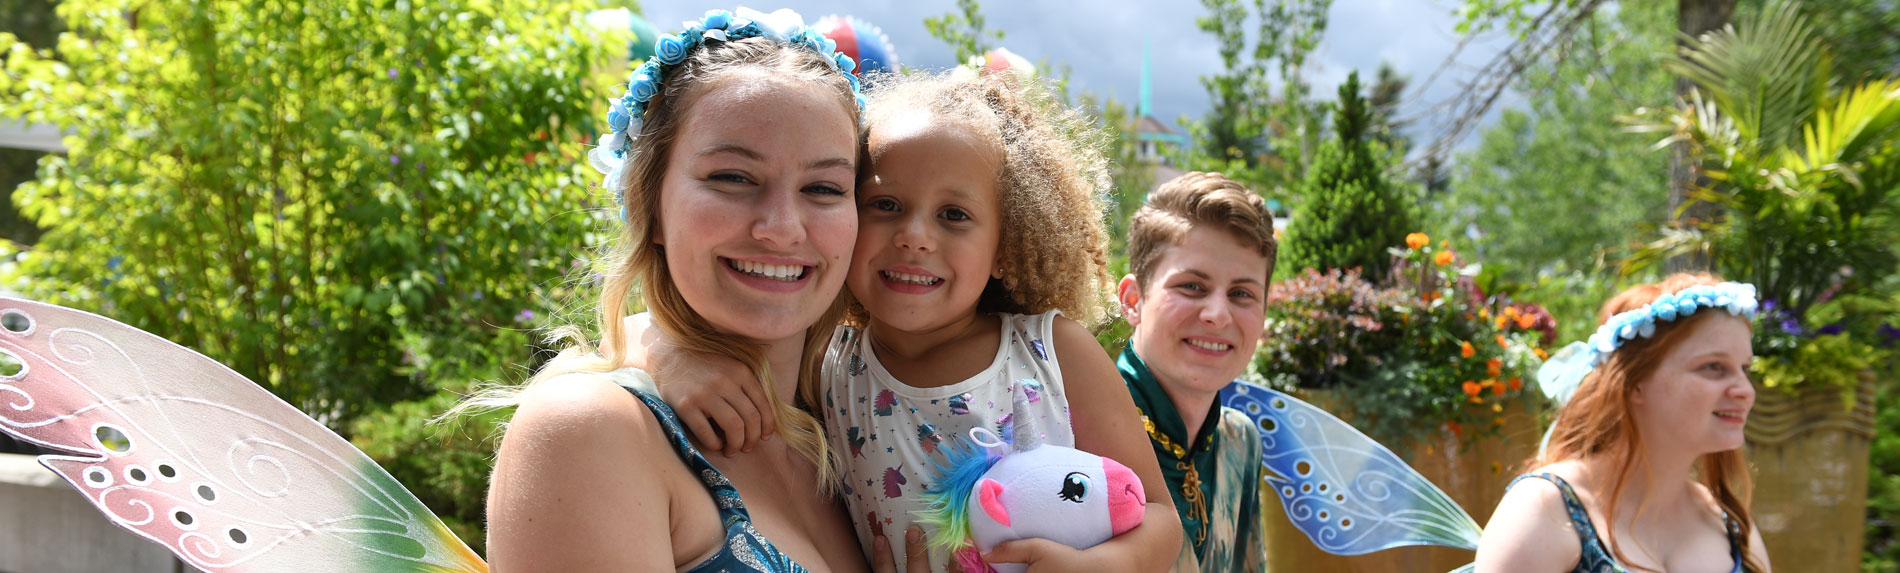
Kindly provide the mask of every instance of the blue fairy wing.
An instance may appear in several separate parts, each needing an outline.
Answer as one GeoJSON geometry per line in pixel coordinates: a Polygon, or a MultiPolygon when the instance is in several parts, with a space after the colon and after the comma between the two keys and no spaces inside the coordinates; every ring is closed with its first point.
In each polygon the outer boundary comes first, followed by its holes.
{"type": "Polygon", "coordinates": [[[1265,479],[1280,499],[1291,522],[1323,550],[1340,555],[1358,555],[1407,545],[1434,545],[1475,550],[1481,530],[1474,520],[1442,491],[1382,445],[1322,409],[1272,389],[1237,381],[1222,391],[1222,403],[1253,418],[1261,433],[1265,479]]]}
{"type": "Polygon", "coordinates": [[[372,460],[318,422],[231,370],[196,352],[121,323],[86,312],[0,296],[0,352],[14,361],[12,369],[0,369],[0,432],[70,454],[41,456],[39,461],[66,480],[115,523],[171,550],[187,564],[208,571],[486,571],[486,566],[421,503],[372,460]]]}

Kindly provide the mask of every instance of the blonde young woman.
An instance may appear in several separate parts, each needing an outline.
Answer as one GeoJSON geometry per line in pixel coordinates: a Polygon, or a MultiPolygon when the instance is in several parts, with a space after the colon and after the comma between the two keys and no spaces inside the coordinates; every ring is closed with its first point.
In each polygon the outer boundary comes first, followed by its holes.
{"type": "Polygon", "coordinates": [[[653,62],[635,72],[627,94],[616,102],[596,158],[625,207],[621,249],[600,301],[598,348],[571,348],[507,402],[520,404],[500,449],[489,498],[489,556],[498,571],[861,571],[867,568],[844,508],[832,492],[836,464],[815,418],[792,404],[813,404],[813,365],[843,309],[838,302],[856,233],[855,183],[860,150],[857,85],[850,63],[788,11],[762,15],[741,9],[737,15],[716,10],[678,36],[663,38],[653,62]],[[746,364],[784,422],[783,437],[746,454],[710,461],[686,434],[645,373],[625,367],[624,306],[636,283],[656,324],[695,350],[732,357],[746,364]]]}

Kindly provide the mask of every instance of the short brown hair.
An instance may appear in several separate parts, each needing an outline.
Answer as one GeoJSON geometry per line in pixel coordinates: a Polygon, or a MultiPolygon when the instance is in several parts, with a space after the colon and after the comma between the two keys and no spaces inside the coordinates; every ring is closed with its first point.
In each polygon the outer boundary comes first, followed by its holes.
{"type": "Polygon", "coordinates": [[[1129,229],[1128,244],[1130,269],[1137,281],[1138,288],[1144,288],[1167,249],[1180,244],[1190,229],[1200,225],[1223,231],[1241,243],[1254,249],[1266,259],[1266,275],[1271,278],[1277,255],[1277,242],[1274,237],[1272,214],[1261,197],[1244,186],[1218,173],[1189,172],[1162,185],[1148,196],[1145,204],[1133,215],[1129,229]]]}

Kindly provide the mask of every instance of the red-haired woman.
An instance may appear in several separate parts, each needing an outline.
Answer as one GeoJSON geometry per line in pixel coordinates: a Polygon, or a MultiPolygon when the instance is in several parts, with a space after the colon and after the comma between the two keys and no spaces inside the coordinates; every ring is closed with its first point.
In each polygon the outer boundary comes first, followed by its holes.
{"type": "Polygon", "coordinates": [[[1477,553],[1477,572],[1636,571],[1707,572],[1769,572],[1768,556],[1748,511],[1752,482],[1742,450],[1746,418],[1756,396],[1746,371],[1753,358],[1750,321],[1756,306],[1753,286],[1721,282],[1711,276],[1678,274],[1659,283],[1632,287],[1604,304],[1597,335],[1554,356],[1538,377],[1547,386],[1565,386],[1569,397],[1533,470],[1515,481],[1488,523],[1477,553]]]}

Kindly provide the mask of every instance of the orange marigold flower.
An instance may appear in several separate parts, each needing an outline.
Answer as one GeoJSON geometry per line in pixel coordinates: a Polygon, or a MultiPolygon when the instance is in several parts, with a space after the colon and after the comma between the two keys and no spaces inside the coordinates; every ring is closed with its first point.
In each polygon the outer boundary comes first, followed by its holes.
{"type": "Polygon", "coordinates": [[[1479,317],[1485,319],[1490,319],[1491,317],[1488,308],[1481,308],[1478,314],[1479,317]]]}
{"type": "Polygon", "coordinates": [[[1493,395],[1503,395],[1506,389],[1504,385],[1499,384],[1490,386],[1493,395]]]}
{"type": "Polygon", "coordinates": [[[1533,353],[1541,360],[1546,360],[1549,358],[1548,354],[1544,349],[1540,348],[1534,348],[1533,353]]]}
{"type": "MultiPolygon", "coordinates": [[[[1494,372],[1498,371],[1501,367],[1502,363],[1501,359],[1495,357],[1487,360],[1487,369],[1494,372]]],[[[1496,376],[1495,372],[1492,376],[1496,376]]]]}
{"type": "Polygon", "coordinates": [[[1434,260],[1436,264],[1441,266],[1448,265],[1452,262],[1455,254],[1452,250],[1444,250],[1436,254],[1434,260]]]}
{"type": "Polygon", "coordinates": [[[1509,346],[1507,339],[1501,334],[1496,336],[1496,341],[1500,347],[1504,348],[1508,348],[1509,346]]]}
{"type": "Polygon", "coordinates": [[[1408,247],[1413,250],[1421,249],[1429,244],[1429,236],[1423,233],[1412,233],[1407,235],[1405,240],[1408,247]]]}
{"type": "Polygon", "coordinates": [[[1537,323],[1537,317],[1530,315],[1518,315],[1516,321],[1519,327],[1523,329],[1530,329],[1537,323]]]}
{"type": "Polygon", "coordinates": [[[1495,327],[1501,330],[1506,328],[1508,320],[1507,317],[1501,316],[1495,319],[1495,327]]]}
{"type": "Polygon", "coordinates": [[[1509,317],[1516,318],[1519,314],[1515,306],[1507,306],[1504,311],[1504,315],[1509,317]]]}
{"type": "Polygon", "coordinates": [[[1471,396],[1475,396],[1481,393],[1482,389],[1481,385],[1475,382],[1469,381],[1465,381],[1462,385],[1464,393],[1471,396]]]}
{"type": "Polygon", "coordinates": [[[1512,391],[1517,391],[1521,389],[1523,385],[1521,377],[1514,377],[1508,380],[1508,388],[1512,391]]]}
{"type": "Polygon", "coordinates": [[[1475,353],[1475,348],[1467,341],[1461,343],[1460,351],[1461,357],[1467,358],[1472,357],[1475,353]]]}
{"type": "Polygon", "coordinates": [[[1455,436],[1462,436],[1462,429],[1461,425],[1454,421],[1449,421],[1444,424],[1455,436]]]}
{"type": "Polygon", "coordinates": [[[1480,396],[1472,396],[1467,400],[1473,404],[1482,404],[1483,400],[1480,396]]]}

